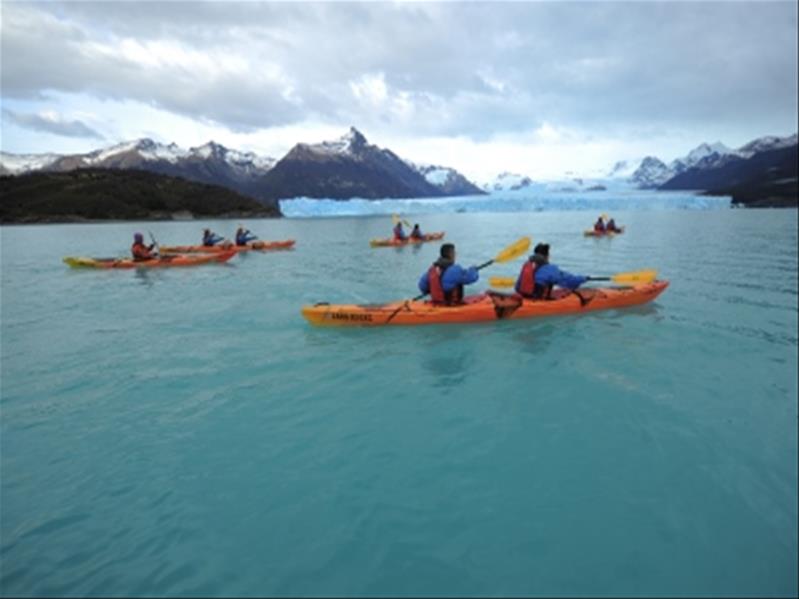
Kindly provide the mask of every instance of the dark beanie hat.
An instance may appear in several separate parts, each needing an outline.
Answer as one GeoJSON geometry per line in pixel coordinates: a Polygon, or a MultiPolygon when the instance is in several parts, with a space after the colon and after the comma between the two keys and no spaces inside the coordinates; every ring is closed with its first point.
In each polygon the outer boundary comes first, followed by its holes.
{"type": "Polygon", "coordinates": [[[440,256],[444,258],[449,258],[453,251],[454,253],[455,248],[454,244],[450,243],[443,243],[440,249],[440,256]]]}
{"type": "Polygon", "coordinates": [[[534,250],[534,254],[545,256],[549,256],[549,244],[540,243],[535,246],[534,250]]]}

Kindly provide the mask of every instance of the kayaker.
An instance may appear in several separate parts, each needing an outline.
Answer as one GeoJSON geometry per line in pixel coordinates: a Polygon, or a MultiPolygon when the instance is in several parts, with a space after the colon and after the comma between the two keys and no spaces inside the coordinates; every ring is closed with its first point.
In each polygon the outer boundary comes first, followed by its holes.
{"type": "Polygon", "coordinates": [[[132,256],[134,261],[140,261],[155,259],[158,255],[152,251],[155,246],[154,242],[148,246],[144,244],[143,234],[138,232],[134,234],[134,242],[131,247],[132,256]]]}
{"type": "Polygon", "coordinates": [[[421,277],[418,284],[420,291],[425,294],[430,293],[433,304],[452,305],[462,303],[464,295],[463,289],[465,285],[476,282],[479,278],[479,273],[476,267],[472,266],[466,269],[455,263],[456,256],[454,243],[444,243],[440,249],[440,257],[421,277]]]}
{"type": "Polygon", "coordinates": [[[414,239],[420,240],[424,238],[424,237],[420,229],[419,223],[415,223],[412,231],[410,235],[411,238],[414,239]]]}
{"type": "Polygon", "coordinates": [[[253,234],[247,229],[241,226],[237,230],[235,236],[235,242],[237,246],[244,246],[250,241],[258,239],[258,237],[253,234]]]}
{"type": "Polygon", "coordinates": [[[594,225],[594,231],[599,233],[603,233],[606,231],[606,227],[601,214],[598,219],[594,225]]]}
{"type": "Polygon", "coordinates": [[[616,226],[615,221],[612,217],[608,222],[606,226],[606,230],[612,232],[621,232],[621,230],[616,226]]]}
{"type": "Polygon", "coordinates": [[[225,240],[209,229],[207,228],[203,230],[203,235],[202,246],[213,246],[225,240]]]}
{"type": "Polygon", "coordinates": [[[549,244],[538,243],[534,249],[534,253],[524,265],[516,284],[516,291],[524,297],[532,299],[551,299],[552,287],[557,286],[573,291],[589,279],[585,276],[570,274],[549,263],[549,244]]]}
{"type": "Polygon", "coordinates": [[[402,226],[402,222],[397,222],[393,230],[394,239],[396,240],[403,241],[407,240],[407,236],[405,234],[402,226]]]}

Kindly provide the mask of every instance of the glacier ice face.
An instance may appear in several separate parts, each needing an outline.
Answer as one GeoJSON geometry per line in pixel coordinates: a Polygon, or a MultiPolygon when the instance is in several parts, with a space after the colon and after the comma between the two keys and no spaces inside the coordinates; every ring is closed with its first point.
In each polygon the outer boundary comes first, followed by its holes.
{"type": "Polygon", "coordinates": [[[467,196],[444,198],[385,199],[381,200],[354,199],[344,200],[301,198],[280,200],[280,208],[283,215],[290,218],[342,216],[377,215],[398,213],[405,214],[448,213],[462,212],[477,213],[501,213],[586,210],[591,211],[654,210],[675,210],[684,209],[701,210],[730,209],[731,197],[702,196],[687,192],[670,192],[635,190],[615,191],[604,191],[572,193],[562,192],[540,192],[496,193],[486,196],[467,196]]]}

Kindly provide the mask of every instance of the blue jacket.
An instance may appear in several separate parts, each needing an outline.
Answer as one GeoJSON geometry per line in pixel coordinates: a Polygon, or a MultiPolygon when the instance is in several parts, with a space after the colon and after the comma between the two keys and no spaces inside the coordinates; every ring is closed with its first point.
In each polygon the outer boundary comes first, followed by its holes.
{"type": "Polygon", "coordinates": [[[588,280],[588,276],[574,275],[559,269],[556,265],[549,264],[545,264],[538,267],[535,272],[535,283],[545,286],[554,285],[572,290],[576,289],[582,284],[588,280]]]}
{"type": "MultiPolygon", "coordinates": [[[[470,284],[479,280],[479,273],[474,266],[465,269],[457,264],[453,264],[445,270],[441,282],[444,293],[451,292],[456,286],[470,284]]],[[[426,294],[430,292],[428,272],[426,270],[419,281],[418,286],[421,292],[426,294]]]]}
{"type": "Polygon", "coordinates": [[[241,235],[237,235],[235,241],[236,245],[244,245],[248,242],[257,239],[257,236],[253,235],[250,231],[244,231],[241,235]]]}
{"type": "Polygon", "coordinates": [[[224,240],[224,238],[220,237],[214,233],[211,233],[211,235],[207,236],[204,235],[203,240],[203,245],[208,246],[212,246],[224,240]]]}

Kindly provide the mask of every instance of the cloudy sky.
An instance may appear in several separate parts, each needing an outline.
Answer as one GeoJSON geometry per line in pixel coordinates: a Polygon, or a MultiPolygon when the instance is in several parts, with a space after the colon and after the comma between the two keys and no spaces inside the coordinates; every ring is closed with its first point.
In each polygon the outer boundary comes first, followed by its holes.
{"type": "Polygon", "coordinates": [[[214,140],[227,146],[279,158],[297,142],[317,142],[342,136],[353,124],[371,141],[410,160],[452,166],[479,182],[505,169],[539,178],[606,169],[618,160],[653,155],[669,161],[705,141],[737,146],[764,135],[789,135],[797,131],[797,2],[674,2],[304,2],[3,2],[0,7],[2,34],[2,150],[15,153],[82,152],[143,136],[188,147],[214,140]]]}

